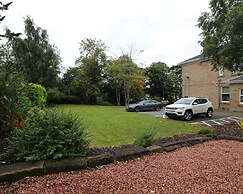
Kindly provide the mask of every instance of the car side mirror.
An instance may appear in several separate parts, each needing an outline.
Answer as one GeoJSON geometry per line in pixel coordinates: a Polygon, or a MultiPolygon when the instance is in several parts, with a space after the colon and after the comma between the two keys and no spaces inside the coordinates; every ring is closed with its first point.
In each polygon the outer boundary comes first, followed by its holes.
{"type": "Polygon", "coordinates": [[[199,103],[195,102],[194,101],[193,105],[197,105],[199,103]]]}

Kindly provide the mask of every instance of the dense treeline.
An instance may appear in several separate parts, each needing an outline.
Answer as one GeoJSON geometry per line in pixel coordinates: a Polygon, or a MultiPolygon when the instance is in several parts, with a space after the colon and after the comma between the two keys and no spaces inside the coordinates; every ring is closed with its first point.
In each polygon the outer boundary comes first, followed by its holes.
{"type": "Polygon", "coordinates": [[[132,50],[128,51],[117,58],[112,58],[107,55],[108,48],[103,41],[91,38],[87,38],[81,41],[79,50],[80,54],[77,58],[75,67],[70,67],[60,76],[62,67],[60,54],[56,46],[50,43],[47,31],[36,25],[31,17],[27,16],[24,20],[24,34],[16,36],[11,36],[12,32],[8,29],[4,30],[7,41],[0,46],[0,65],[7,68],[9,72],[20,74],[27,83],[34,83],[39,84],[45,87],[48,93],[48,102],[53,103],[67,103],[98,104],[107,105],[111,104],[116,105],[125,105],[132,101],[136,101],[142,98],[149,97],[155,98],[159,100],[173,100],[181,96],[181,70],[180,66],[174,66],[170,68],[164,63],[161,62],[153,63],[146,68],[141,68],[133,59],[132,50]]]}

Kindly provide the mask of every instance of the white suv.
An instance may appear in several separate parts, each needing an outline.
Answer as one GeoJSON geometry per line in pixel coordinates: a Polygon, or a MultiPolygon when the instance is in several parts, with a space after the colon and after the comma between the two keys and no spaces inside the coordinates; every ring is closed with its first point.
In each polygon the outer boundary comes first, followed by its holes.
{"type": "Polygon", "coordinates": [[[186,98],[182,98],[177,101],[173,104],[169,105],[166,106],[165,111],[165,115],[170,118],[175,117],[182,117],[186,120],[188,121],[192,119],[193,115],[198,114],[204,114],[208,117],[212,117],[213,115],[213,106],[211,102],[206,98],[196,97],[190,97],[186,98]]]}

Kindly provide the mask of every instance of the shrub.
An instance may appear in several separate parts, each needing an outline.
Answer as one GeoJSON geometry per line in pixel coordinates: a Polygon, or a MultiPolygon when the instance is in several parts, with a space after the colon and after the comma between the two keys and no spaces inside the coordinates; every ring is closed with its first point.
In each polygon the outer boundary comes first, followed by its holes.
{"type": "Polygon", "coordinates": [[[8,140],[9,145],[9,149],[7,152],[7,156],[12,159],[17,160],[34,160],[55,159],[65,157],[70,157],[81,156],[85,155],[89,142],[85,128],[86,128],[81,122],[77,116],[73,116],[70,114],[66,114],[52,110],[47,110],[43,113],[33,114],[24,121],[22,123],[22,128],[16,127],[13,132],[11,137],[8,140]]]}
{"type": "Polygon", "coordinates": [[[48,103],[59,104],[80,104],[81,102],[80,98],[76,96],[74,96],[66,95],[58,90],[59,89],[54,88],[53,89],[49,89],[48,92],[48,103]]]}
{"type": "Polygon", "coordinates": [[[198,133],[199,134],[209,134],[213,131],[212,130],[208,128],[203,128],[205,129],[201,129],[198,133]]]}
{"type": "Polygon", "coordinates": [[[47,92],[45,88],[45,87],[42,86],[38,84],[30,83],[24,88],[26,88],[25,90],[25,94],[29,99],[31,102],[31,106],[34,107],[32,106],[44,107],[47,99],[47,92]]]}
{"type": "Polygon", "coordinates": [[[134,143],[135,145],[140,146],[147,147],[153,145],[155,142],[155,138],[156,132],[155,130],[151,130],[149,131],[145,131],[139,134],[134,143]]]}
{"type": "Polygon", "coordinates": [[[23,90],[25,86],[25,84],[22,77],[18,74],[10,71],[2,66],[0,66],[0,134],[6,136],[13,130],[14,124],[17,116],[19,121],[20,120],[25,117],[26,114],[29,108],[29,102],[28,98],[24,95],[23,90]]]}

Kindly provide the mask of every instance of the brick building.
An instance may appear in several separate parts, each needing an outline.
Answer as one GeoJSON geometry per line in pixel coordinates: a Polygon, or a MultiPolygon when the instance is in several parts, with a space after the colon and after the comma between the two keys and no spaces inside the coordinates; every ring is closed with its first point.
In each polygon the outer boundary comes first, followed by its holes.
{"type": "Polygon", "coordinates": [[[197,56],[182,62],[180,64],[182,67],[182,96],[194,96],[207,97],[213,104],[216,109],[225,109],[235,111],[243,111],[243,75],[239,76],[235,76],[232,72],[219,68],[219,70],[214,70],[210,59],[203,59],[201,55],[197,56]]]}

